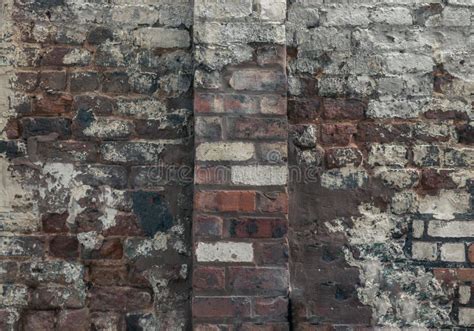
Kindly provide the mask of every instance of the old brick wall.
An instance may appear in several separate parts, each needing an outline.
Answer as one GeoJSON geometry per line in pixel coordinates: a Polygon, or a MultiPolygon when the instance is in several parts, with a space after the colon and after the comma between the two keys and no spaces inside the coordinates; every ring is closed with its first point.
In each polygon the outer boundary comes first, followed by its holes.
{"type": "Polygon", "coordinates": [[[2,72],[1,91],[1,118],[5,127],[1,143],[2,167],[0,226],[0,330],[183,330],[190,326],[190,284],[191,260],[190,239],[192,200],[192,83],[193,77],[191,44],[192,6],[189,1],[141,1],[115,0],[111,1],[67,0],[2,0],[0,64],[2,72]],[[178,181],[172,168],[185,165],[189,173],[180,175],[187,180],[178,181]]]}
{"type": "Polygon", "coordinates": [[[0,5],[0,160],[0,330],[153,330],[246,331],[327,330],[360,327],[474,327],[474,303],[471,297],[474,258],[473,201],[474,144],[472,100],[474,89],[472,21],[474,6],[471,0],[140,0],[1,0],[0,5]]]}
{"type": "Polygon", "coordinates": [[[320,326],[355,326],[433,327],[474,326],[474,312],[471,307],[472,257],[472,186],[474,161],[472,96],[474,84],[472,57],[472,1],[291,1],[286,27],[288,39],[288,73],[289,89],[288,114],[291,125],[290,144],[290,169],[302,170],[303,178],[291,177],[290,203],[292,311],[294,325],[297,330],[313,330],[320,326]]]}

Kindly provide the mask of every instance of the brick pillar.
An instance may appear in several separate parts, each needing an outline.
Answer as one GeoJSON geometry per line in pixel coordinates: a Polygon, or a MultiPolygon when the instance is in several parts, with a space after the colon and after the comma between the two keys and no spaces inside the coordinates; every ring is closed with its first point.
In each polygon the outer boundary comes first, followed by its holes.
{"type": "Polygon", "coordinates": [[[251,0],[233,1],[214,1],[196,0],[195,5],[194,39],[197,67],[195,79],[195,185],[193,231],[194,255],[193,280],[193,322],[195,330],[222,330],[229,326],[238,326],[245,330],[254,330],[265,324],[265,330],[288,330],[288,295],[289,283],[287,233],[288,226],[287,163],[286,69],[285,28],[283,24],[286,11],[286,1],[262,0],[253,5],[251,0]]]}

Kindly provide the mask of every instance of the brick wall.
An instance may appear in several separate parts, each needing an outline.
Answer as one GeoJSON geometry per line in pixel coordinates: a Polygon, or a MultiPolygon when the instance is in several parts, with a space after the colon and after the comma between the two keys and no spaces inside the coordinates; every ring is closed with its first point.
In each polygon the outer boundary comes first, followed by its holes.
{"type": "Polygon", "coordinates": [[[472,1],[293,1],[288,10],[287,34],[289,85],[288,114],[291,123],[289,164],[313,176],[304,180],[292,177],[290,200],[292,311],[296,329],[312,330],[318,327],[387,325],[401,327],[473,326],[474,318],[470,300],[471,264],[469,249],[471,242],[473,158],[472,107],[473,68],[472,63],[472,1]]]}
{"type": "Polygon", "coordinates": [[[3,69],[11,75],[2,80],[2,119],[6,124],[1,147],[3,155],[2,164],[0,244],[0,330],[7,330],[157,330],[186,329],[190,324],[190,305],[192,177],[180,182],[170,173],[161,170],[185,165],[192,174],[192,83],[193,77],[191,43],[192,7],[188,1],[147,1],[137,5],[135,1],[15,1],[3,2],[2,33],[6,36],[1,52],[3,69]]]}
{"type": "Polygon", "coordinates": [[[474,256],[473,201],[473,111],[472,18],[474,7],[471,0],[392,1],[356,0],[145,0],[4,0],[0,5],[0,122],[3,129],[0,144],[0,330],[151,330],[248,331],[325,330],[382,326],[424,328],[474,327],[474,304],[471,298],[474,256]]]}

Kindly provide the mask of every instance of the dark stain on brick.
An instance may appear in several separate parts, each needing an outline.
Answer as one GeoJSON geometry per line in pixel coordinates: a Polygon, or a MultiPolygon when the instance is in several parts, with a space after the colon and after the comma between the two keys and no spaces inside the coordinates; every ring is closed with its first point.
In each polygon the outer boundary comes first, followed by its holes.
{"type": "Polygon", "coordinates": [[[159,193],[155,192],[137,191],[132,194],[133,210],[138,217],[142,228],[147,236],[153,237],[158,231],[163,232],[169,230],[172,226],[174,222],[173,217],[170,212],[168,204],[163,197],[159,193]]]}

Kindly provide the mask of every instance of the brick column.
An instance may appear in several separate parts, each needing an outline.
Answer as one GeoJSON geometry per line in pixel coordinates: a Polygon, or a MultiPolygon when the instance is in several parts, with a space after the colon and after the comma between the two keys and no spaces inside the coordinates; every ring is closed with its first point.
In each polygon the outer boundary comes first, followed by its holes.
{"type": "Polygon", "coordinates": [[[266,330],[287,330],[288,293],[289,283],[287,237],[288,222],[287,213],[287,139],[285,49],[285,29],[283,24],[286,10],[286,1],[260,1],[252,6],[252,0],[232,1],[214,1],[196,0],[195,5],[194,39],[197,67],[195,81],[195,183],[193,228],[194,254],[193,281],[193,322],[195,330],[222,330],[231,325],[254,331],[264,324],[266,330]]]}

